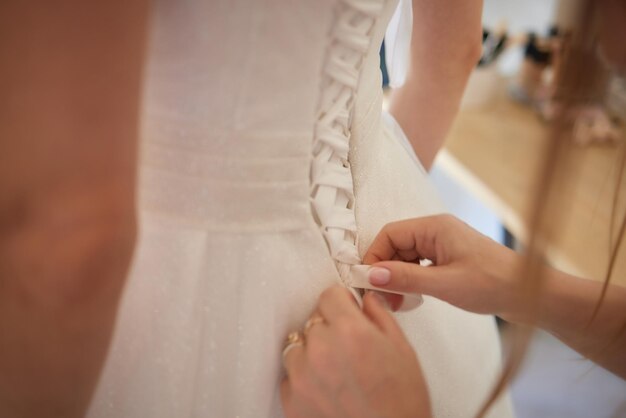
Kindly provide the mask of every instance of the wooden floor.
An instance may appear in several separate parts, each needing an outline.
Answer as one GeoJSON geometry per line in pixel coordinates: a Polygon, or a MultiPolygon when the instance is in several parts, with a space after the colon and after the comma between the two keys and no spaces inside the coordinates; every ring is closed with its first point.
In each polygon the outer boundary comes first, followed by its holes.
{"type": "MultiPolygon", "coordinates": [[[[511,101],[506,94],[506,84],[502,82],[495,99],[488,104],[478,108],[462,109],[450,133],[444,150],[437,163],[450,175],[496,212],[508,229],[523,242],[528,238],[528,221],[532,200],[535,195],[538,169],[542,166],[542,158],[548,139],[548,127],[531,108],[511,101]]],[[[566,180],[561,182],[556,192],[562,203],[552,218],[550,227],[554,232],[548,248],[548,260],[557,267],[582,276],[603,280],[607,271],[609,248],[609,233],[615,189],[620,146],[597,145],[573,148],[566,180]]],[[[626,244],[621,250],[612,280],[626,285],[626,244]]],[[[618,224],[626,206],[626,185],[620,195],[617,215],[618,224]]]]}

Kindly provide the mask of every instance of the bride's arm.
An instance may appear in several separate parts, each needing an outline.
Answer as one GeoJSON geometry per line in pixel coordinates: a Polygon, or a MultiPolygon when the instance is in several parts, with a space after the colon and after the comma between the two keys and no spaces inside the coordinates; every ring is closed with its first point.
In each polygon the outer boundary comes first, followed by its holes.
{"type": "Polygon", "coordinates": [[[481,37],[482,31],[481,27],[482,0],[413,0],[413,22],[409,66],[405,84],[392,92],[390,103],[390,112],[402,127],[423,165],[429,169],[442,145],[457,111],[469,75],[478,62],[482,50],[481,37]]]}
{"type": "Polygon", "coordinates": [[[2,0],[0,4],[0,195],[0,417],[73,417],[84,416],[107,350],[120,294],[132,253],[135,229],[134,200],[140,81],[148,2],[120,0],[96,2],[72,0],[36,1],[2,0]]]}

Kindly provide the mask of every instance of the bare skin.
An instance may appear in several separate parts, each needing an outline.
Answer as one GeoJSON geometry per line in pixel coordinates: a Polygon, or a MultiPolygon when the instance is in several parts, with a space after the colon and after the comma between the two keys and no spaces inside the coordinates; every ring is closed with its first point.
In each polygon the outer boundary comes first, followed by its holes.
{"type": "Polygon", "coordinates": [[[147,10],[146,1],[87,2],[72,0],[49,2],[27,2],[7,0],[0,2],[0,122],[0,417],[84,417],[107,351],[119,299],[133,250],[135,235],[135,178],[139,99],[147,10]]]}
{"type": "Polygon", "coordinates": [[[461,0],[438,1],[426,0],[413,0],[412,5],[414,11],[409,66],[406,80],[403,86],[392,91],[389,111],[399,123],[424,167],[429,170],[442,145],[457,113],[462,96],[469,77],[479,60],[482,52],[482,0],[465,1],[461,0]]]}
{"type": "Polygon", "coordinates": [[[373,265],[369,282],[383,289],[430,295],[470,312],[498,315],[511,322],[537,326],[549,331],[575,350],[620,376],[626,379],[626,333],[623,328],[626,323],[626,288],[616,285],[610,285],[606,297],[596,318],[590,323],[593,312],[601,292],[602,283],[572,276],[546,266],[544,272],[545,282],[537,305],[529,305],[520,294],[522,280],[519,276],[519,268],[524,262],[522,256],[484,236],[449,214],[395,222],[385,226],[371,245],[363,262],[373,265]],[[423,267],[415,262],[424,258],[432,260],[435,266],[423,267]],[[404,261],[386,261],[398,258],[404,261]]]}
{"type": "Polygon", "coordinates": [[[322,317],[325,321],[314,325],[307,334],[305,345],[295,347],[288,352],[284,359],[287,375],[281,386],[283,409],[289,418],[398,418],[431,417],[427,388],[415,353],[394,319],[376,294],[370,293],[365,296],[363,310],[359,309],[352,296],[345,288],[334,287],[326,290],[321,296],[314,316],[322,317]]]}

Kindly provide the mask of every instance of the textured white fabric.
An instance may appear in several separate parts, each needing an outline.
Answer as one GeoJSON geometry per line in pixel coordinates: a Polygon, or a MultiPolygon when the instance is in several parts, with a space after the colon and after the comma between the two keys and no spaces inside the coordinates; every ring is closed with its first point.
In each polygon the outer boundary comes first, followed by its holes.
{"type": "Polygon", "coordinates": [[[348,161],[350,126],[354,105],[354,99],[359,81],[360,68],[371,41],[370,35],[376,19],[383,9],[384,1],[356,1],[352,0],[339,5],[335,13],[335,21],[327,49],[323,71],[321,96],[314,133],[313,148],[313,160],[311,170],[311,198],[313,214],[319,225],[328,245],[331,257],[335,260],[341,280],[345,284],[348,278],[351,266],[359,263],[360,259],[356,246],[356,235],[357,229],[354,212],[354,198],[352,176],[348,161]]]}
{"type": "MultiPolygon", "coordinates": [[[[381,120],[381,98],[378,47],[396,4],[379,0],[268,0],[253,2],[246,0],[156,0],[147,69],[140,169],[140,236],[129,279],[122,300],[110,353],[89,412],[89,417],[237,417],[272,418],[281,416],[278,386],[282,375],[280,354],[286,333],[303,326],[322,290],[341,281],[336,261],[358,262],[379,228],[389,221],[443,210],[424,173],[381,120]],[[336,164],[314,168],[320,143],[327,144],[342,164],[347,151],[351,177],[336,164]],[[332,229],[345,243],[356,242],[358,254],[335,251],[326,239],[332,229]],[[329,185],[336,196],[312,209],[316,186],[329,185]],[[346,208],[322,222],[316,212],[346,208]],[[341,25],[344,12],[351,15],[350,25],[341,25]],[[368,29],[359,34],[351,29],[367,23],[368,29]],[[330,92],[348,87],[344,98],[330,92]],[[332,112],[331,123],[319,122],[332,112]],[[351,68],[343,63],[357,56],[351,68]]],[[[427,297],[420,309],[398,316],[419,354],[430,386],[435,417],[469,417],[486,396],[499,366],[499,348],[493,319],[469,314],[427,297]]],[[[501,418],[512,416],[507,401],[500,403],[491,416],[501,418]]]]}

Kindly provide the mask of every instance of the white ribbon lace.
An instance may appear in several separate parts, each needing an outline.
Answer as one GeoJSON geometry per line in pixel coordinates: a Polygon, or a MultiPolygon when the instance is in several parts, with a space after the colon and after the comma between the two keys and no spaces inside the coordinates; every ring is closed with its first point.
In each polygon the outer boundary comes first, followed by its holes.
{"type": "Polygon", "coordinates": [[[349,285],[350,267],[361,262],[356,245],[357,233],[354,206],[353,181],[348,159],[351,120],[354,106],[354,98],[358,84],[362,63],[371,43],[371,32],[376,20],[384,7],[384,0],[342,0],[338,6],[338,12],[332,31],[322,78],[322,90],[314,132],[313,159],[311,170],[311,204],[314,217],[321,230],[344,285],[349,285]]]}

